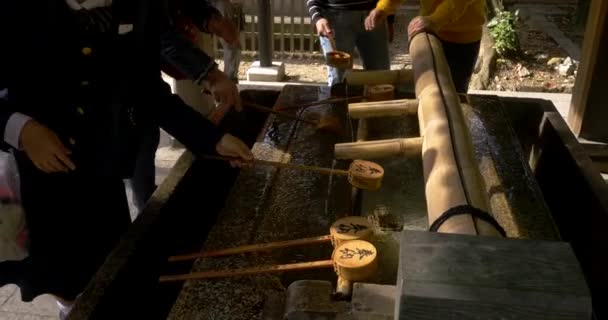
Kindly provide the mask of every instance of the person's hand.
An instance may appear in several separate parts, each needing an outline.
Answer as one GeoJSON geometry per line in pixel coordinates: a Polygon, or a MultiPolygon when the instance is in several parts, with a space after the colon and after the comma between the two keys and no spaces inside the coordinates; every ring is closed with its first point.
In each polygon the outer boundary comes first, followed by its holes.
{"type": "Polygon", "coordinates": [[[210,87],[210,91],[216,102],[218,102],[218,106],[211,116],[210,120],[217,124],[228,112],[234,105],[237,111],[242,111],[242,107],[239,93],[237,85],[231,80],[221,71],[216,68],[210,72],[207,78],[210,87]]]}
{"type": "Polygon", "coordinates": [[[216,145],[216,150],[219,155],[230,157],[235,157],[243,160],[236,160],[230,161],[231,167],[242,167],[243,161],[252,161],[254,157],[250,149],[244,142],[230,134],[225,134],[221,139],[216,145]]]}
{"type": "Polygon", "coordinates": [[[387,14],[385,11],[377,9],[373,9],[366,18],[364,22],[365,30],[370,31],[374,29],[386,20],[387,14]]]}
{"type": "Polygon", "coordinates": [[[239,31],[230,19],[224,17],[219,15],[213,15],[210,19],[207,26],[208,30],[213,34],[221,38],[228,43],[231,47],[237,47],[240,45],[239,40],[239,31]]]}
{"type": "Polygon", "coordinates": [[[422,16],[417,16],[409,23],[408,28],[408,39],[411,41],[412,38],[419,33],[423,32],[434,33],[436,32],[436,29],[432,22],[428,17],[422,16]]]}
{"type": "Polygon", "coordinates": [[[63,172],[67,172],[76,168],[68,156],[72,153],[65,147],[56,134],[45,126],[34,120],[29,120],[23,127],[21,131],[19,141],[20,145],[37,168],[46,173],[63,172]]]}
{"type": "Polygon", "coordinates": [[[334,37],[330,24],[328,20],[324,18],[320,18],[322,19],[317,20],[316,25],[317,34],[323,36],[330,38],[334,37]]]}

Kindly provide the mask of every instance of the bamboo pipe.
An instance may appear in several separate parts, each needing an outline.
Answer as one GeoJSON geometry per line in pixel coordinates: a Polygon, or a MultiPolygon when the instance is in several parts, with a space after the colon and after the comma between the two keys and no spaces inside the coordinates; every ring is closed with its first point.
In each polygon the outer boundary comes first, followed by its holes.
{"type": "Polygon", "coordinates": [[[336,144],[334,149],[335,157],[338,159],[374,159],[398,156],[411,157],[421,155],[423,139],[419,137],[414,138],[405,138],[382,140],[369,141],[350,143],[344,143],[336,144]]]}
{"type": "Polygon", "coordinates": [[[390,84],[383,84],[379,85],[366,85],[366,95],[367,100],[372,101],[386,101],[395,99],[395,89],[394,85],[390,84]]]}
{"type": "Polygon", "coordinates": [[[390,117],[403,116],[416,115],[418,111],[418,100],[414,99],[398,99],[400,100],[395,100],[375,102],[370,102],[352,103],[348,105],[348,112],[351,117],[357,119],[381,117],[390,117]]]}
{"type": "MultiPolygon", "coordinates": [[[[446,211],[459,205],[469,205],[488,212],[490,208],[484,185],[474,156],[472,142],[451,76],[449,67],[446,61],[440,41],[433,35],[421,32],[410,41],[410,49],[414,72],[416,95],[419,101],[419,108],[424,111],[419,113],[420,121],[423,125],[421,134],[424,140],[422,149],[423,165],[429,222],[430,225],[446,211]]],[[[439,228],[439,232],[479,235],[500,236],[499,232],[490,224],[482,220],[477,219],[470,215],[458,215],[450,218],[439,228]]]]}
{"type": "Polygon", "coordinates": [[[400,69],[402,70],[391,70],[369,71],[347,70],[345,73],[345,82],[349,85],[375,85],[390,84],[409,85],[413,86],[414,83],[413,78],[413,70],[400,69]]]}

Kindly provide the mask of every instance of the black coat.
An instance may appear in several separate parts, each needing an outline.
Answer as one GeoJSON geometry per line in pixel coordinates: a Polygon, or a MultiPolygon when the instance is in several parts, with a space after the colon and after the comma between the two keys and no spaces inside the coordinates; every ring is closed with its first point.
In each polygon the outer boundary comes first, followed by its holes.
{"type": "Polygon", "coordinates": [[[13,21],[2,29],[2,50],[6,56],[0,61],[0,86],[8,87],[8,102],[2,101],[0,107],[0,132],[4,132],[6,122],[13,112],[20,112],[32,117],[55,131],[67,147],[73,141],[73,160],[80,169],[104,175],[128,176],[132,169],[140,136],[151,127],[160,126],[186,145],[193,153],[213,153],[215,145],[220,137],[220,132],[209,122],[171,93],[169,87],[160,79],[159,62],[159,26],[166,27],[158,0],[114,0],[114,32],[104,34],[78,32],[74,14],[63,0],[2,0],[0,10],[11,15],[5,21],[13,21]],[[119,25],[133,30],[123,35],[118,34],[119,25]],[[46,10],[33,10],[36,6],[46,10]]]}
{"type": "Polygon", "coordinates": [[[8,87],[8,100],[0,99],[0,134],[4,133],[7,120],[15,111],[29,115],[57,133],[64,144],[72,149],[72,157],[77,167],[76,172],[46,174],[35,168],[23,152],[16,152],[21,181],[21,194],[29,232],[29,257],[22,262],[0,262],[0,287],[8,283],[19,284],[23,300],[29,301],[41,293],[52,293],[69,300],[74,299],[84,288],[129,224],[129,214],[121,178],[129,175],[134,162],[140,136],[158,125],[180,140],[194,153],[213,153],[220,131],[171,93],[160,77],[159,26],[164,27],[160,0],[113,0],[114,33],[80,33],[73,13],[63,0],[0,0],[0,90],[8,87]],[[133,30],[123,35],[118,35],[119,24],[122,30],[133,30]]]}

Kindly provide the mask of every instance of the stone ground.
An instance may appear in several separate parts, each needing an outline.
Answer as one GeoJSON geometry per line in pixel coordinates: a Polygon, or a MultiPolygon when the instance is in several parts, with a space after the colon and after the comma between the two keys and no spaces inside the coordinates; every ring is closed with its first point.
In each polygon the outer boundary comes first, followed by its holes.
{"type": "MultiPolygon", "coordinates": [[[[0,288],[0,320],[53,320],[58,319],[58,309],[52,297],[46,295],[38,297],[33,303],[21,303],[19,291],[14,285],[8,285],[0,288]]],[[[290,61],[286,63],[287,71],[291,81],[306,82],[325,82],[325,71],[321,60],[316,62],[303,60],[294,62],[290,61]]],[[[396,40],[391,46],[391,64],[393,69],[401,68],[408,63],[409,57],[405,53],[405,28],[407,24],[407,16],[411,17],[414,11],[401,10],[397,16],[396,35],[396,40]]],[[[167,134],[163,134],[161,141],[161,147],[157,155],[157,182],[160,183],[168,173],[176,160],[183,151],[182,149],[174,149],[170,147],[171,141],[167,134]]],[[[471,92],[477,94],[490,94],[541,98],[553,101],[562,115],[567,117],[571,95],[567,94],[511,92],[499,91],[485,91],[481,92],[471,92]]],[[[574,50],[568,54],[575,57],[575,49],[567,41],[567,37],[563,35],[559,36],[560,29],[555,28],[550,31],[559,39],[554,39],[566,52],[574,50]]],[[[534,16],[537,12],[543,12],[544,7],[538,8],[530,7],[527,12],[534,16]]],[[[244,61],[241,71],[241,76],[243,79],[248,62],[244,61]]]]}

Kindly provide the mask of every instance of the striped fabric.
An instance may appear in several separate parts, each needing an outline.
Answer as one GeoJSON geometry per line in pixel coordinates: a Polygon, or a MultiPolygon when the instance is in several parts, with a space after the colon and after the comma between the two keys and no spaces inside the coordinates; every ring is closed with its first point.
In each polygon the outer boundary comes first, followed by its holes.
{"type": "Polygon", "coordinates": [[[369,10],[374,9],[378,1],[376,0],[307,0],[307,6],[310,14],[314,25],[319,19],[324,17],[323,12],[328,9],[339,10],[369,10]]]}

